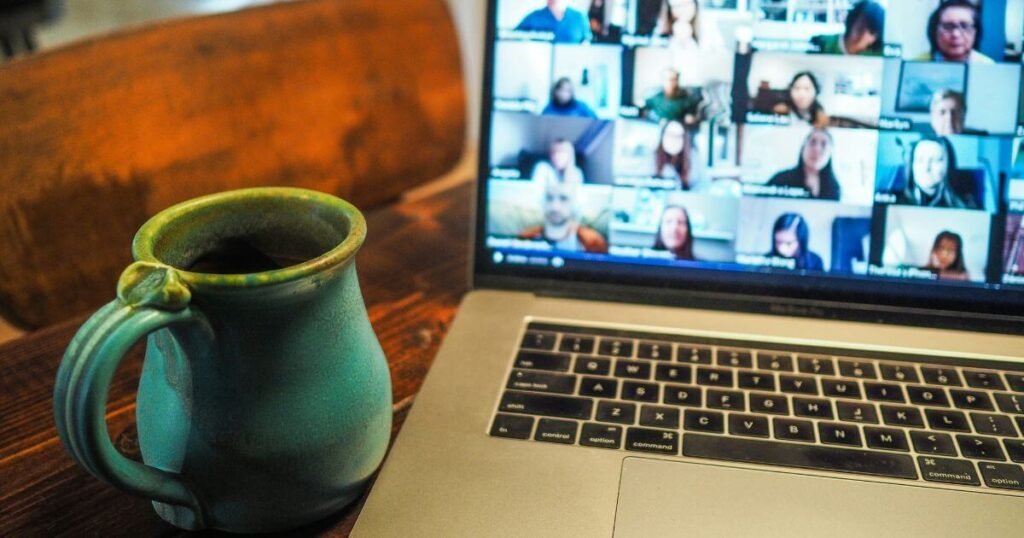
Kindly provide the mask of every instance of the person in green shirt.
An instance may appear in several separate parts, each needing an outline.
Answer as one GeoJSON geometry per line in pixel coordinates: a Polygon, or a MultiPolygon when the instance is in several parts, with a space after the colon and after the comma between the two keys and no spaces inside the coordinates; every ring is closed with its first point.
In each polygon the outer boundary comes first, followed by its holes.
{"type": "Polygon", "coordinates": [[[847,55],[870,55],[879,56],[883,54],[883,41],[885,22],[885,9],[875,1],[863,0],[855,5],[847,15],[846,28],[844,34],[814,36],[811,41],[817,48],[817,52],[824,54],[847,55]]]}
{"type": "Polygon", "coordinates": [[[693,95],[680,85],[680,74],[676,69],[666,69],[664,83],[661,91],[646,100],[643,110],[644,117],[657,121],[679,121],[688,126],[692,126],[698,123],[697,110],[701,100],[700,95],[693,95]]]}

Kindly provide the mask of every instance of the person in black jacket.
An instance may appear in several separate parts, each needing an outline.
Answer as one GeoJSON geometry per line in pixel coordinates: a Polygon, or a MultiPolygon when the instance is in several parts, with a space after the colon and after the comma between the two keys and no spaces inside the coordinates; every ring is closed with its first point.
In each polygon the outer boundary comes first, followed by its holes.
{"type": "Polygon", "coordinates": [[[838,201],[841,197],[841,188],[836,178],[832,164],[833,140],[829,132],[823,129],[813,129],[802,146],[798,163],[795,167],[778,173],[767,184],[771,186],[801,189],[811,198],[838,201]]]}

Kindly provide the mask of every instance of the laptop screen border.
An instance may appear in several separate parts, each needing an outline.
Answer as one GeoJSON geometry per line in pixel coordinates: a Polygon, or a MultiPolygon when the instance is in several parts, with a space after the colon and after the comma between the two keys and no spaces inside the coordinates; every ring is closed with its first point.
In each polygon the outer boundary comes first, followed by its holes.
{"type": "Polygon", "coordinates": [[[898,281],[866,277],[763,274],[704,269],[683,269],[672,267],[644,267],[645,274],[638,277],[635,267],[627,263],[595,263],[589,267],[570,271],[548,267],[520,266],[493,263],[486,241],[490,149],[494,111],[494,70],[499,0],[488,0],[485,24],[476,188],[472,221],[470,261],[472,287],[523,291],[547,296],[715,309],[958,329],[974,331],[1019,334],[1024,326],[1024,289],[964,287],[902,280],[898,281]]]}

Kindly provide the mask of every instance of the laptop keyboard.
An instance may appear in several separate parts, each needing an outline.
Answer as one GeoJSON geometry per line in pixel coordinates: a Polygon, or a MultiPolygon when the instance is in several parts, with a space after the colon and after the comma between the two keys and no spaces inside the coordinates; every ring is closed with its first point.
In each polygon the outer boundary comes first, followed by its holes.
{"type": "Polygon", "coordinates": [[[1004,491],[1024,491],[1024,372],[1007,371],[997,363],[968,362],[945,358],[913,357],[811,348],[531,323],[517,352],[490,429],[491,436],[624,451],[855,474],[1004,491]]]}

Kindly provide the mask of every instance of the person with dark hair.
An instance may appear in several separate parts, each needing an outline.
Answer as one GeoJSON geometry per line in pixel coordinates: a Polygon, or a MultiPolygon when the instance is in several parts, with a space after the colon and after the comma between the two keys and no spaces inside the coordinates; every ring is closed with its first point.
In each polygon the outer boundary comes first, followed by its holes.
{"type": "Polygon", "coordinates": [[[771,186],[802,189],[812,198],[838,201],[841,197],[841,188],[835,176],[832,161],[832,156],[834,144],[831,134],[826,130],[817,128],[812,130],[805,140],[802,146],[798,163],[794,168],[780,172],[773,177],[767,184],[771,186]]]}
{"type": "Polygon", "coordinates": [[[938,61],[992,64],[993,60],[977,50],[982,38],[982,20],[979,6],[971,0],[943,0],[929,18],[927,28],[927,36],[932,50],[914,59],[925,61],[938,61]]]}
{"type": "Polygon", "coordinates": [[[543,115],[570,117],[576,117],[596,119],[597,117],[593,110],[587,105],[575,97],[575,88],[573,82],[567,77],[563,77],[556,81],[551,91],[550,97],[550,101],[543,111],[543,115]]]}
{"type": "Polygon", "coordinates": [[[664,179],[670,179],[678,181],[682,190],[690,190],[691,157],[688,146],[688,135],[683,124],[675,120],[664,122],[659,139],[659,144],[655,154],[655,166],[657,177],[664,179]]]}
{"type": "Polygon", "coordinates": [[[951,179],[958,170],[954,150],[947,138],[926,138],[917,142],[911,147],[906,186],[897,196],[897,204],[942,208],[979,209],[979,205],[970,193],[956,193],[951,179]]]}
{"type": "Polygon", "coordinates": [[[776,105],[773,110],[776,114],[790,116],[792,120],[806,122],[816,127],[823,128],[829,124],[829,119],[823,107],[818,100],[821,90],[820,84],[815,76],[810,72],[804,71],[796,74],[789,85],[786,101],[776,105]]]}
{"type": "Polygon", "coordinates": [[[582,13],[568,6],[568,0],[547,0],[547,5],[528,14],[515,29],[521,31],[546,32],[553,33],[555,43],[579,43],[589,41],[593,38],[588,17],[582,13]]]}
{"type": "Polygon", "coordinates": [[[939,279],[965,281],[970,279],[965,263],[963,249],[963,240],[959,234],[948,231],[942,231],[936,238],[930,253],[928,263],[923,269],[931,271],[937,275],[939,279]]]}
{"type": "Polygon", "coordinates": [[[695,260],[693,252],[693,239],[690,219],[687,211],[682,206],[670,205],[663,210],[654,245],[654,250],[671,252],[676,260],[695,260]]]}
{"type": "Polygon", "coordinates": [[[870,55],[879,56],[883,54],[883,40],[886,14],[885,8],[877,2],[868,0],[861,0],[854,5],[847,15],[844,34],[814,36],[811,43],[818,47],[818,52],[824,54],[853,55],[870,55]]]}
{"type": "Polygon", "coordinates": [[[691,50],[699,48],[708,49],[720,49],[724,47],[724,42],[718,30],[712,25],[705,24],[701,17],[701,8],[699,0],[661,0],[661,6],[656,25],[652,33],[657,36],[670,38],[670,46],[679,50],[691,50]]]}
{"type": "Polygon", "coordinates": [[[773,226],[772,249],[769,255],[774,258],[786,259],[796,261],[793,269],[808,271],[824,271],[824,265],[820,256],[809,249],[809,228],[803,216],[793,213],[787,213],[778,218],[773,226]]]}

